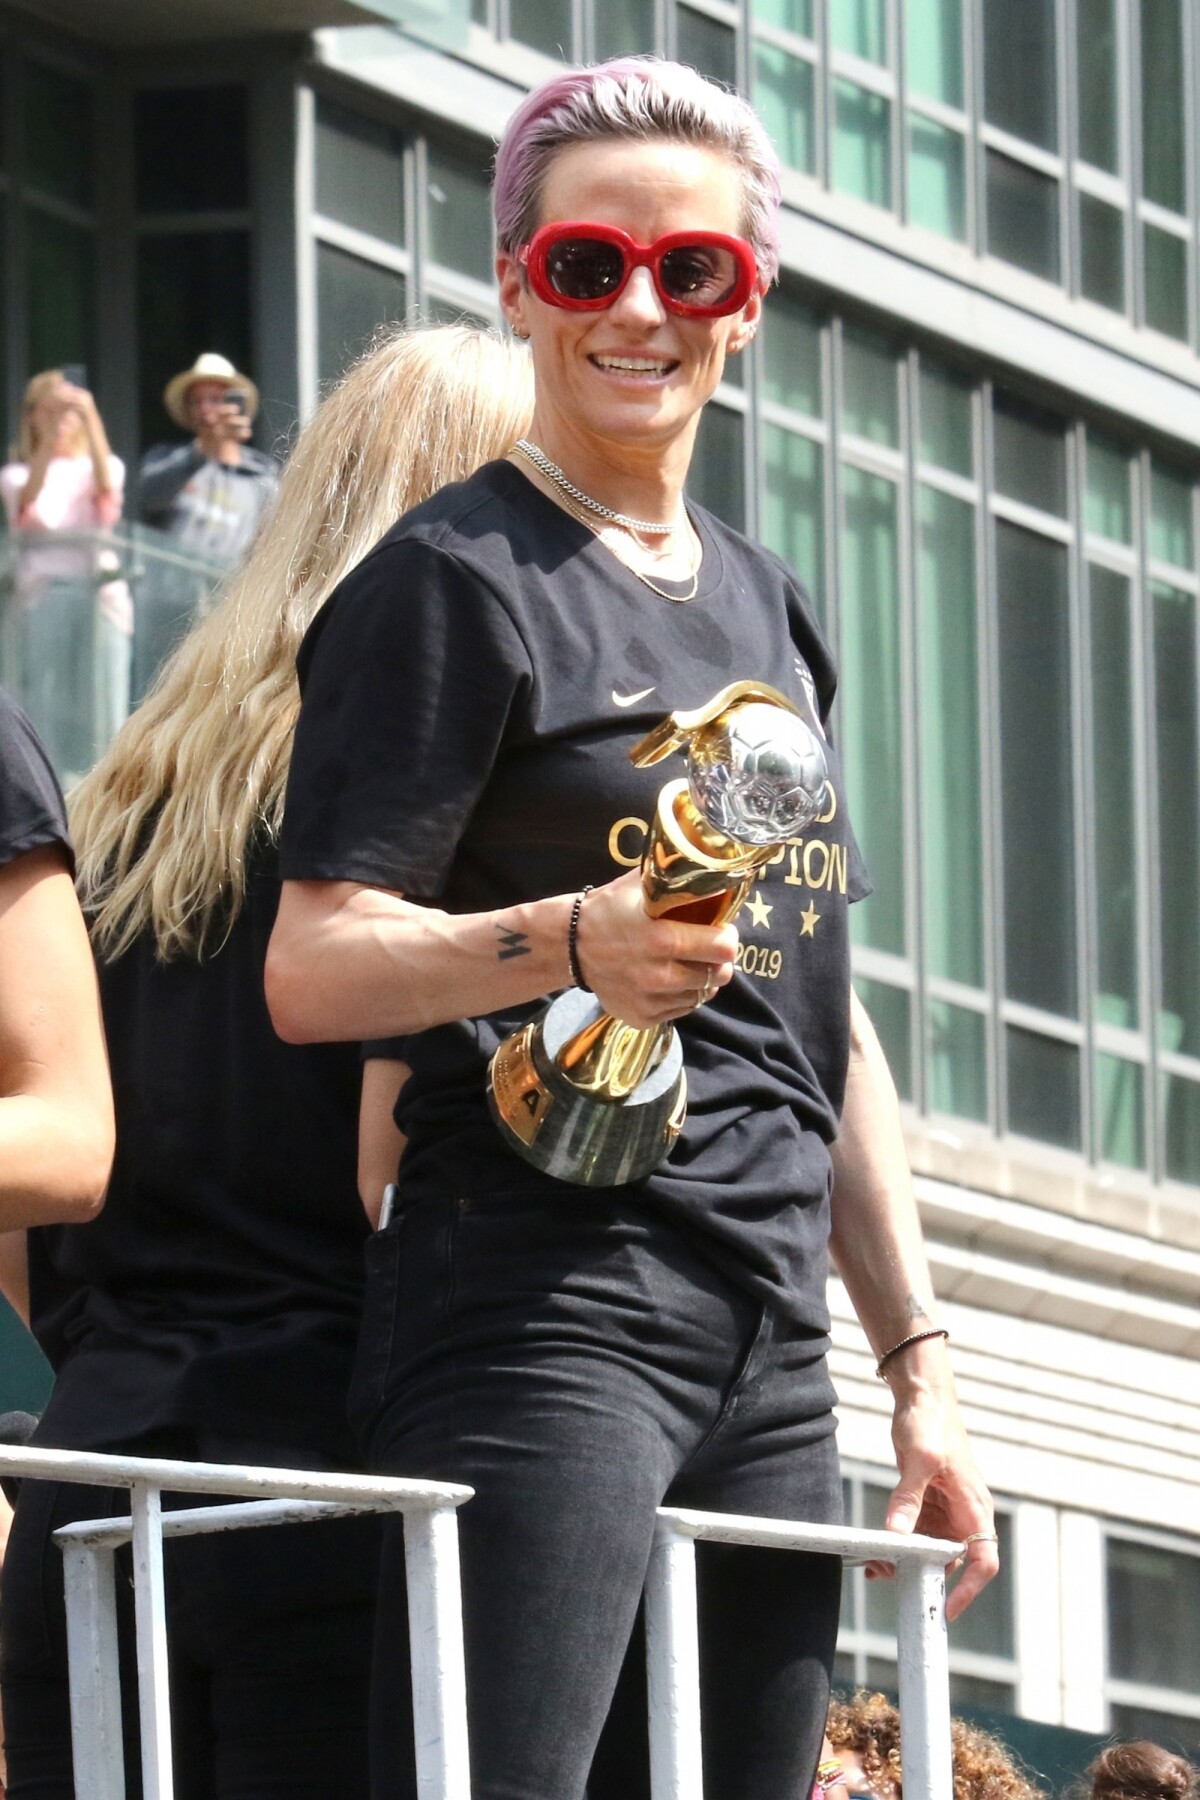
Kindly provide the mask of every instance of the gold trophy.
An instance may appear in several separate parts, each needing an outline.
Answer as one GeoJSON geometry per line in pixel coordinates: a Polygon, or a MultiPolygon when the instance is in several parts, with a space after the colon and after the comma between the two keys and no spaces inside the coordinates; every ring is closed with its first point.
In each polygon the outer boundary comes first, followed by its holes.
{"type": "MultiPolygon", "coordinates": [[[[822,741],[786,696],[764,684],[738,681],[697,710],[672,714],[629,752],[636,767],[651,766],[686,748],[689,777],[667,783],[660,792],[641,866],[645,907],[652,918],[668,916],[715,926],[734,918],[766,862],[820,811],[828,775],[822,741]]],[[[549,1001],[532,1020],[502,1043],[492,1059],[488,1076],[490,1108],[506,1142],[522,1158],[559,1179],[579,1185],[611,1186],[636,1181],[651,1172],[669,1152],[685,1121],[687,1092],[680,1037],[672,1024],[637,1029],[605,1012],[594,995],[572,987],[549,1001]]]]}

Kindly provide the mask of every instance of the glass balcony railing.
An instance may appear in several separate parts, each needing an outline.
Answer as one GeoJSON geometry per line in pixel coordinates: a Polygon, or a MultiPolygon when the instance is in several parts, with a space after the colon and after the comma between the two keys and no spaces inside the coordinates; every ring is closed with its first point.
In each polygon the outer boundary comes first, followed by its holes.
{"type": "Polygon", "coordinates": [[[66,788],[86,772],[147,689],[162,661],[195,619],[206,611],[226,569],[178,548],[173,539],[149,527],[133,524],[105,533],[18,531],[0,538],[0,681],[29,713],[66,788]]]}

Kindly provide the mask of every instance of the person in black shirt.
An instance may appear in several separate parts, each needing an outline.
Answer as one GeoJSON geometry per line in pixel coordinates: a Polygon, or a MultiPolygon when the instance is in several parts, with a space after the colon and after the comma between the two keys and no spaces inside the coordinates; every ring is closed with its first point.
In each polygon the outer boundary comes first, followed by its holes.
{"type": "MultiPolygon", "coordinates": [[[[113,1110],[94,970],[73,883],[74,857],[61,790],[50,761],[28,718],[6,690],[0,689],[0,1234],[34,1224],[87,1221],[101,1210],[112,1158],[113,1110]]],[[[12,1243],[3,1247],[4,1268],[11,1260],[12,1243]]],[[[19,1283],[13,1295],[22,1311],[19,1283]]]]}
{"type": "MultiPolygon", "coordinates": [[[[289,1041],[385,1039],[408,1069],[396,1122],[406,1140],[395,1217],[368,1245],[368,1291],[353,1402],[374,1468],[470,1482],[476,1495],[460,1512],[473,1792],[481,1800],[579,1800],[636,1614],[659,1502],[815,1520],[840,1510],[823,1290],[829,1241],[893,1389],[900,1476],[888,1523],[975,1537],[951,1609],[961,1610],[997,1568],[991,1504],[966,1447],[932,1298],[890,1076],[848,980],[847,905],[865,890],[835,753],[822,817],[767,870],[736,930],[646,917],[636,863],[662,772],[631,767],[628,749],[671,710],[696,707],[738,677],[774,684],[825,730],[835,687],[830,657],[791,571],[682,496],[702,406],[755,330],[777,261],[778,161],[749,106],[690,70],[649,57],[560,74],[519,106],[498,152],[495,196],[501,302],[514,331],[531,339],[538,396],[530,436],[510,458],[415,510],[347,578],[313,626],[300,656],[303,697],[280,846],[283,892],[267,964],[268,1004],[289,1041]],[[690,1084],[688,1122],[665,1164],[631,1187],[574,1189],[536,1172],[509,1152],[487,1113],[484,1073],[496,1045],[570,978],[567,929],[574,910],[581,970],[606,1010],[638,1027],[677,1020],[690,1084]]],[[[730,1552],[705,1559],[705,1640],[719,1649],[704,1686],[706,1792],[723,1800],[806,1794],[820,1743],[837,1621],[839,1566],[828,1558],[730,1552]]],[[[399,1535],[386,1528],[376,1673],[376,1791],[407,1797],[415,1780],[403,1709],[404,1587],[399,1535]]],[[[621,1768],[590,1774],[590,1798],[630,1792],[621,1768]]]]}
{"type": "MultiPolygon", "coordinates": [[[[282,481],[279,503],[242,575],[173,656],[150,697],[75,795],[73,817],[111,1047],[117,1108],[117,1154],[107,1208],[95,1225],[30,1233],[31,1322],[58,1375],[36,1444],[318,1469],[356,1466],[344,1405],[361,1302],[365,1220],[354,1189],[360,1058],[356,1047],[286,1047],[272,1031],[262,995],[263,962],[279,892],[275,845],[298,697],[293,658],[304,629],[337,580],[406,507],[511,445],[530,414],[528,354],[486,332],[449,327],[396,335],[358,365],[301,436],[282,481]]],[[[176,1790],[180,1797],[366,1795],[366,1690],[378,1549],[373,1519],[206,1537],[167,1546],[176,1790]]],[[[2,1668],[12,1796],[70,1800],[72,1781],[60,1556],[48,1534],[62,1521],[122,1510],[123,1496],[26,1482],[4,1571],[2,1668]]],[[[137,1768],[135,1714],[126,1766],[137,1768]]]]}

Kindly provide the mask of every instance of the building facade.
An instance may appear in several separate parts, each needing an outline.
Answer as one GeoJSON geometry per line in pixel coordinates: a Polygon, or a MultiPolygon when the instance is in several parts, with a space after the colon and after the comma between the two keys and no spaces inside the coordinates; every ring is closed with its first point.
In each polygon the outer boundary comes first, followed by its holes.
{"type": "MultiPolygon", "coordinates": [[[[1042,1726],[1200,1744],[1200,1017],[1200,8],[1191,0],[472,0],[249,4],[31,1],[0,13],[0,388],[11,424],[26,376],[49,364],[86,363],[117,449],[129,459],[166,431],[158,399],[165,379],[211,347],[250,369],[265,395],[261,442],[280,441],[384,319],[497,318],[487,186],[493,143],[522,92],[568,61],[655,49],[749,93],[786,166],[782,270],[755,347],[730,371],[703,422],[690,492],[786,558],[808,585],[843,669],[837,719],[853,815],[877,892],[854,911],[856,983],[890,1055],[968,1423],[999,1504],[1006,1574],[951,1635],[956,1703],[1042,1726]]],[[[888,1407],[865,1341],[835,1281],[835,1363],[852,1516],[877,1523],[889,1485],[888,1407]]],[[[894,1686],[890,1590],[852,1577],[841,1650],[845,1679],[894,1686]]],[[[819,895],[838,872],[800,840],[787,849],[782,879],[819,895]]]]}

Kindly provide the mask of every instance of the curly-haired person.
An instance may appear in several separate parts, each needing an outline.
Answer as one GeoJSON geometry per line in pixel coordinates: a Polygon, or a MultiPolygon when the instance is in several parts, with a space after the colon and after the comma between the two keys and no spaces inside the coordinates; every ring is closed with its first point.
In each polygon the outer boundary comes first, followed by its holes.
{"type": "MultiPolygon", "coordinates": [[[[882,1694],[859,1691],[849,1700],[834,1696],[829,1709],[826,1730],[829,1744],[844,1773],[845,1785],[830,1783],[825,1788],[831,1800],[844,1800],[844,1796],[868,1795],[873,1800],[902,1800],[903,1788],[899,1711],[882,1694]]],[[[958,1717],[951,1719],[951,1736],[954,1800],[1044,1800],[1043,1794],[999,1739],[958,1717]]]]}
{"type": "Polygon", "coordinates": [[[1093,1800],[1196,1800],[1200,1782],[1197,1768],[1185,1758],[1147,1739],[1109,1746],[1089,1767],[1085,1773],[1086,1791],[1093,1800]]]}

